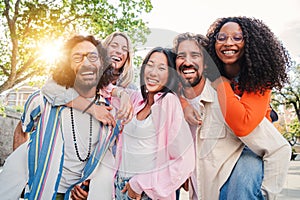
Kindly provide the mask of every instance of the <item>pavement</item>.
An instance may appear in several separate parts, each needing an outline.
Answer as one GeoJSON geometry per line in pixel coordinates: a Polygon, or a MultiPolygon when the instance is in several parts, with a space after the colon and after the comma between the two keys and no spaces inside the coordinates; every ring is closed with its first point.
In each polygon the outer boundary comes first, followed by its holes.
{"type": "MultiPolygon", "coordinates": [[[[279,194],[278,199],[279,200],[300,200],[300,155],[298,155],[295,160],[296,161],[291,161],[288,173],[286,182],[281,193],[279,194]]],[[[188,193],[183,190],[181,190],[180,200],[188,200],[188,193]]],[[[0,167],[0,174],[2,170],[2,167],[0,167]]]]}
{"type": "MultiPolygon", "coordinates": [[[[291,161],[286,181],[282,191],[278,196],[277,200],[300,200],[300,155],[297,155],[295,161],[291,161]]],[[[189,200],[188,195],[188,193],[181,189],[180,200],[189,200]]]]}
{"type": "Polygon", "coordinates": [[[300,155],[298,155],[295,160],[296,161],[291,161],[287,178],[286,182],[283,189],[278,198],[278,200],[299,200],[300,198],[300,155]]]}

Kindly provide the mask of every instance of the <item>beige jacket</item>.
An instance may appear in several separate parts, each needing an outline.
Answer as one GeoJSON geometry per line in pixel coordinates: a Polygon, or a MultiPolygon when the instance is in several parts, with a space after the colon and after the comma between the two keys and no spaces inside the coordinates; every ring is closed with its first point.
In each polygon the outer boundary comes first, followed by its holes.
{"type": "Polygon", "coordinates": [[[204,88],[201,94],[197,97],[189,101],[200,113],[204,119],[201,127],[190,126],[194,137],[196,153],[196,167],[193,176],[191,177],[193,190],[190,193],[190,198],[196,200],[219,200],[219,190],[228,178],[235,164],[240,156],[245,144],[253,151],[264,159],[264,178],[262,188],[270,199],[275,199],[276,195],[280,192],[283,186],[289,165],[290,146],[287,142],[272,124],[265,118],[252,133],[245,137],[238,138],[226,124],[220,108],[216,91],[212,88],[210,80],[206,80],[204,88]]]}

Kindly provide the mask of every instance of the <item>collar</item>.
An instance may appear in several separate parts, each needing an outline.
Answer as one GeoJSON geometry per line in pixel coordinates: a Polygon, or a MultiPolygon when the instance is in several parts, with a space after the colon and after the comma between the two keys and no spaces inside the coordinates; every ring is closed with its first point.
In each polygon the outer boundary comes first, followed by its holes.
{"type": "Polygon", "coordinates": [[[215,101],[215,95],[217,95],[215,90],[211,85],[211,81],[208,81],[210,80],[206,78],[205,80],[204,87],[203,85],[200,89],[200,84],[199,84],[193,88],[196,88],[195,91],[196,89],[195,93],[198,94],[195,98],[189,99],[184,96],[183,92],[180,94],[184,97],[189,101],[194,101],[192,100],[197,99],[197,101],[202,101],[200,102],[207,103],[205,102],[211,103],[215,101]],[[202,90],[202,92],[200,93],[198,92],[202,90]]]}
{"type": "Polygon", "coordinates": [[[155,102],[164,94],[161,92],[159,92],[155,94],[154,97],[154,102],[155,102]]]}
{"type": "Polygon", "coordinates": [[[216,90],[211,86],[211,82],[210,80],[206,78],[206,80],[202,93],[200,95],[200,101],[207,102],[211,103],[214,102],[216,93],[216,90]]]}

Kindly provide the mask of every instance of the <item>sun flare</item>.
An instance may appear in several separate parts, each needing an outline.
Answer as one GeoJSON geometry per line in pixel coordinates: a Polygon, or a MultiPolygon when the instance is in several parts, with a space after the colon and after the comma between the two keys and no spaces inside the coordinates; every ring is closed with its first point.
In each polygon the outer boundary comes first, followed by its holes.
{"type": "Polygon", "coordinates": [[[41,44],[39,50],[39,58],[47,63],[47,64],[52,65],[53,65],[60,55],[60,47],[61,41],[55,40],[57,41],[51,41],[41,44]]]}

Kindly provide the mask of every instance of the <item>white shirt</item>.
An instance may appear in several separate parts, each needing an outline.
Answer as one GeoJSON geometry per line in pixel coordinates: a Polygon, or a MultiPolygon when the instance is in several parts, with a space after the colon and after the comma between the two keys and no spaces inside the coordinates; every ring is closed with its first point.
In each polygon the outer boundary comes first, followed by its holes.
{"type": "Polygon", "coordinates": [[[122,135],[123,136],[122,141],[122,158],[119,170],[119,175],[122,177],[131,177],[136,174],[145,173],[150,171],[155,168],[156,164],[157,138],[155,128],[150,114],[146,119],[142,120],[137,120],[135,116],[129,123],[125,125],[122,135]]]}
{"type": "MultiPolygon", "coordinates": [[[[76,154],[71,123],[71,119],[70,108],[65,108],[62,112],[62,118],[61,129],[64,139],[65,146],[64,147],[64,163],[61,180],[59,185],[58,192],[65,193],[69,187],[71,185],[77,182],[81,177],[82,172],[87,162],[81,162],[76,154]]],[[[89,146],[90,124],[90,115],[77,110],[73,108],[73,113],[74,127],[77,145],[79,154],[81,159],[85,159],[88,153],[89,146]]],[[[97,143],[98,139],[98,132],[100,124],[96,119],[92,117],[92,144],[90,154],[92,153],[97,143]]]]}

